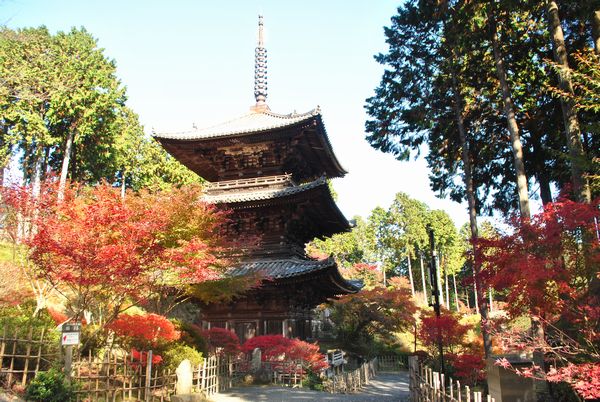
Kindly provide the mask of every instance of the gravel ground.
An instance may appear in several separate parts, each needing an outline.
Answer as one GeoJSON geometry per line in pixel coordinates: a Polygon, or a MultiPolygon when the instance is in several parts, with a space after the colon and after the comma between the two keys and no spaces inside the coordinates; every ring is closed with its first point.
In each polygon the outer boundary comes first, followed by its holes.
{"type": "Polygon", "coordinates": [[[364,388],[362,392],[357,394],[331,394],[323,392],[294,388],[267,386],[251,386],[234,388],[226,392],[211,397],[211,402],[310,402],[326,401],[331,402],[376,402],[392,402],[408,401],[409,393],[408,372],[399,373],[381,373],[371,381],[370,385],[364,388]]]}

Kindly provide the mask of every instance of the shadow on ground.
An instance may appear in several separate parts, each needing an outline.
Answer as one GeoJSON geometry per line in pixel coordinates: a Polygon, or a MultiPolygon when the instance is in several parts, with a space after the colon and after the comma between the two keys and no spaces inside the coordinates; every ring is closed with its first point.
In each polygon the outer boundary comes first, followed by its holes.
{"type": "Polygon", "coordinates": [[[361,393],[353,394],[331,394],[322,392],[303,389],[268,386],[259,386],[234,388],[226,392],[211,397],[211,402],[285,402],[289,401],[296,402],[313,402],[326,401],[333,402],[337,401],[346,402],[389,402],[408,401],[409,395],[408,372],[402,372],[400,373],[380,373],[376,378],[372,380],[369,386],[365,387],[361,393]]]}

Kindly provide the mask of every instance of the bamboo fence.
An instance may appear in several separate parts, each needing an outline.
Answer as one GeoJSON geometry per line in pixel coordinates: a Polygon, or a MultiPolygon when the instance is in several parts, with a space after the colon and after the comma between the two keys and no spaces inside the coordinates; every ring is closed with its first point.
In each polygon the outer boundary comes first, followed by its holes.
{"type": "MultiPolygon", "coordinates": [[[[410,393],[412,402],[484,402],[484,396],[483,392],[473,390],[467,385],[460,384],[460,381],[455,380],[420,364],[417,356],[410,356],[409,361],[410,393]]],[[[485,398],[486,402],[495,402],[495,399],[488,395],[485,398]]]]}

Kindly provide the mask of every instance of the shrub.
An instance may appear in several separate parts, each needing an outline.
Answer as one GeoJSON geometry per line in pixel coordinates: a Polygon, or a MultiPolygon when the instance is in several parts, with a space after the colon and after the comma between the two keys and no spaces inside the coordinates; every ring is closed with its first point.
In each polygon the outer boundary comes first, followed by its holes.
{"type": "Polygon", "coordinates": [[[179,341],[187,345],[192,347],[205,355],[208,354],[208,346],[207,341],[202,335],[203,330],[198,326],[194,324],[190,324],[185,322],[178,322],[178,326],[181,331],[181,337],[179,341]]]}
{"type": "Polygon", "coordinates": [[[206,339],[208,346],[211,350],[215,350],[223,354],[229,355],[239,353],[241,348],[239,338],[234,332],[227,329],[215,327],[201,332],[201,335],[206,339]]]}
{"type": "Polygon", "coordinates": [[[325,355],[320,353],[318,345],[295,339],[290,339],[286,338],[281,335],[265,335],[252,338],[245,342],[242,346],[242,351],[246,353],[253,351],[256,347],[262,351],[262,360],[274,362],[296,360],[301,361],[303,367],[313,371],[316,373],[321,371],[328,367],[328,363],[324,361],[325,355]]]}
{"type": "Polygon", "coordinates": [[[451,367],[453,377],[468,385],[475,385],[485,380],[486,376],[485,367],[485,362],[482,355],[463,353],[465,354],[450,354],[446,355],[446,358],[451,367]]]}
{"type": "MultiPolygon", "coordinates": [[[[149,352],[143,351],[139,351],[136,349],[131,349],[132,360],[133,366],[138,365],[145,366],[147,363],[149,352]]],[[[163,360],[162,356],[153,352],[152,357],[152,364],[157,365],[162,364],[163,360]]]]}
{"type": "Polygon", "coordinates": [[[47,310],[42,309],[35,318],[33,315],[35,308],[35,300],[28,299],[15,306],[10,306],[0,307],[0,328],[5,326],[9,329],[15,329],[31,327],[38,329],[44,328],[48,329],[57,327],[47,310]]]}
{"type": "Polygon", "coordinates": [[[55,369],[51,369],[46,372],[41,372],[31,381],[26,390],[26,401],[52,402],[66,402],[75,400],[75,394],[76,386],[66,382],[64,374],[55,369]]]}
{"type": "Polygon", "coordinates": [[[323,380],[318,374],[311,370],[308,370],[307,374],[305,378],[302,382],[302,386],[308,388],[312,390],[323,391],[324,389],[323,380]]]}
{"type": "Polygon", "coordinates": [[[125,346],[130,346],[140,350],[155,349],[158,347],[164,347],[166,343],[180,339],[181,333],[175,327],[166,317],[155,314],[144,314],[136,315],[120,314],[118,318],[106,327],[113,331],[117,337],[119,337],[125,346]]]}
{"type": "Polygon", "coordinates": [[[173,369],[176,369],[182,361],[186,359],[190,360],[192,367],[197,366],[202,363],[203,358],[201,353],[195,349],[187,345],[182,344],[178,343],[173,346],[168,348],[163,354],[163,356],[166,367],[173,369]]]}

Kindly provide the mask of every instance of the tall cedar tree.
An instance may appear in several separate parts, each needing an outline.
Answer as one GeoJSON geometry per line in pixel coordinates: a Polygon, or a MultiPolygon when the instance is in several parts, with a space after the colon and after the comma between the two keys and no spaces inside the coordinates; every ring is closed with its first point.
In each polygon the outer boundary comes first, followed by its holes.
{"type": "Polygon", "coordinates": [[[67,180],[96,184],[103,179],[135,189],[142,187],[165,187],[165,183],[183,183],[198,182],[199,178],[174,160],[156,143],[145,135],[136,115],[125,106],[125,90],[116,76],[116,62],[107,58],[95,39],[84,28],[52,34],[44,27],[13,30],[4,27],[0,29],[0,102],[0,167],[6,167],[11,156],[21,155],[21,168],[27,181],[34,184],[34,192],[38,194],[44,174],[50,170],[59,177],[62,190],[67,180]]]}

